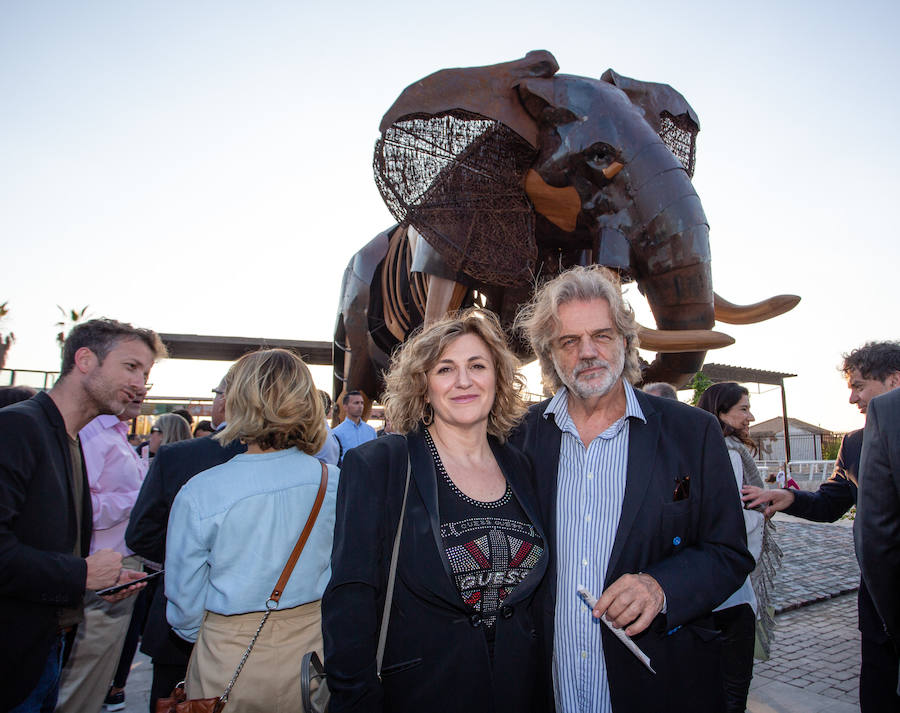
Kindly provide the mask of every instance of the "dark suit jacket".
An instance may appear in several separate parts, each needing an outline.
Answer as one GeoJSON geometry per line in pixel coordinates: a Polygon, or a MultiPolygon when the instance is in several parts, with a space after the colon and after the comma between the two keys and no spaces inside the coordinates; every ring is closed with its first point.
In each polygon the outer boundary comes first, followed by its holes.
{"type": "MultiPolygon", "coordinates": [[[[233,456],[246,451],[246,446],[236,441],[224,447],[211,436],[161,446],[153,460],[132,512],[125,535],[126,543],[135,553],[154,562],[163,563],[165,559],[166,537],[168,518],[174,499],[181,487],[196,474],[230,460],[233,456]]],[[[173,633],[167,623],[163,575],[155,591],[149,610],[140,650],[153,657],[156,663],[187,665],[192,646],[173,633]]]]}
{"type": "MultiPolygon", "coordinates": [[[[331,580],[323,598],[323,633],[332,713],[388,711],[395,713],[430,711],[477,713],[481,711],[545,711],[546,695],[539,669],[538,630],[531,600],[548,564],[547,547],[533,570],[508,596],[497,619],[493,667],[479,618],[462,602],[441,542],[436,472],[423,436],[418,431],[407,436],[389,435],[347,451],[339,485],[331,580]],[[412,469],[381,681],[376,676],[376,651],[394,535],[399,521],[409,453],[412,469]]],[[[524,510],[543,537],[535,501],[529,482],[529,464],[521,453],[490,438],[493,454],[524,510]]]]}
{"type": "Polygon", "coordinates": [[[73,555],[76,541],[80,537],[81,550],[85,555],[89,552],[92,524],[92,513],[89,486],[82,472],[83,486],[81,531],[77,532],[70,449],[63,419],[51,398],[46,393],[39,393],[31,399],[0,409],[0,678],[0,710],[5,710],[21,701],[36,686],[58,629],[58,610],[62,607],[79,607],[84,596],[87,568],[85,560],[73,555]]]}
{"type": "MultiPolygon", "coordinates": [[[[795,499],[793,504],[784,511],[788,514],[817,522],[833,522],[845,514],[852,506],[857,504],[861,453],[863,444],[863,430],[859,429],[845,435],[841,443],[833,474],[815,492],[795,491],[795,499]]],[[[864,580],[861,580],[858,595],[858,626],[864,636],[878,643],[884,643],[888,638],[881,620],[876,610],[864,580]]]]}
{"type": "Polygon", "coordinates": [[[858,510],[854,530],[857,551],[863,579],[894,643],[900,648],[900,388],[872,399],[869,403],[860,470],[862,477],[860,481],[858,510]]]}
{"type": "MultiPolygon", "coordinates": [[[[647,424],[635,418],[630,421],[626,487],[619,523],[607,569],[605,588],[627,573],[647,572],[659,582],[666,596],[667,614],[659,614],[648,630],[633,638],[649,657],[657,673],[653,676],[605,627],[602,636],[613,710],[631,713],[675,711],[722,711],[717,638],[709,612],[738,589],[755,564],[746,546],[746,532],[731,465],[718,421],[705,411],[635,391],[647,424]],[[689,498],[673,501],[677,480],[690,475],[689,498]]],[[[549,400],[533,407],[513,439],[533,461],[541,516],[555,553],[557,476],[562,433],[552,417],[543,418],[549,400]]],[[[545,640],[552,643],[556,594],[556,565],[552,562],[542,588],[545,640]]]]}
{"type": "Polygon", "coordinates": [[[846,513],[857,501],[859,466],[864,432],[860,429],[847,434],[842,439],[833,474],[815,492],[795,491],[795,501],[785,512],[791,515],[818,522],[833,522],[846,513]]]}

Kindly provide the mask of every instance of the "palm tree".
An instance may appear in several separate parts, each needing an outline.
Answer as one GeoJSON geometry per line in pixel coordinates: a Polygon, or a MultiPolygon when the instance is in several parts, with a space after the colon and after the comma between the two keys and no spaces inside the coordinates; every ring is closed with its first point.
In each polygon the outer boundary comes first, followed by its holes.
{"type": "MultiPolygon", "coordinates": [[[[4,368],[6,361],[8,351],[14,342],[15,338],[14,333],[10,332],[5,337],[0,331],[0,369],[4,368]]],[[[8,315],[9,311],[8,302],[0,303],[0,322],[8,315]]]]}
{"type": "Polygon", "coordinates": [[[73,309],[68,311],[57,305],[64,319],[54,324],[60,330],[55,339],[62,350],[67,335],[71,329],[87,319],[89,315],[87,312],[89,305],[85,305],[80,311],[73,309]]]}

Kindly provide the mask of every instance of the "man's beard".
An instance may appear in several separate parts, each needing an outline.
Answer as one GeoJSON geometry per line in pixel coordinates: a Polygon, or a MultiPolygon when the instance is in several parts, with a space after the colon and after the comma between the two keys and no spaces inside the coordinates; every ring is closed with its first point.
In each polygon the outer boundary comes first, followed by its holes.
{"type": "Polygon", "coordinates": [[[562,370],[553,357],[553,363],[558,376],[567,388],[581,399],[585,399],[606,395],[618,381],[624,371],[624,349],[619,349],[613,357],[615,364],[611,363],[599,358],[581,360],[577,362],[572,371],[567,373],[562,370]],[[600,374],[587,379],[579,378],[584,371],[602,366],[605,370],[600,374]]]}

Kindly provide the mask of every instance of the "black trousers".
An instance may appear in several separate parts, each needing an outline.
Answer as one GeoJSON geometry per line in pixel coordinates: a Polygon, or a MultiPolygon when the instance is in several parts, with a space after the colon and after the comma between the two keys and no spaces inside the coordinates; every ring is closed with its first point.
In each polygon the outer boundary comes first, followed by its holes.
{"type": "Polygon", "coordinates": [[[154,662],[153,663],[153,676],[149,700],[149,709],[150,713],[155,713],[157,699],[169,697],[177,684],[185,680],[187,668],[187,664],[165,664],[154,662]]]}
{"type": "Polygon", "coordinates": [[[900,713],[900,698],[897,694],[898,686],[898,666],[900,660],[890,640],[881,643],[862,634],[861,641],[861,663],[859,693],[861,713],[900,713]]]}
{"type": "Polygon", "coordinates": [[[722,643],[720,668],[726,699],[725,713],[745,713],[748,695],[753,672],[753,658],[755,642],[755,616],[750,604],[741,604],[720,611],[712,612],[716,628],[720,630],[722,643]]]}

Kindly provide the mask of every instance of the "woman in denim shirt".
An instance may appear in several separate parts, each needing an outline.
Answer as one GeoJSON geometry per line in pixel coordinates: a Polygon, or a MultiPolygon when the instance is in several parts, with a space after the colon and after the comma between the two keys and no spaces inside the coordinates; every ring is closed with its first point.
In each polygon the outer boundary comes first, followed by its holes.
{"type": "MultiPolygon", "coordinates": [[[[260,616],[312,508],[321,480],[321,464],[313,455],[321,449],[326,437],[323,406],[308,370],[300,358],[285,350],[271,349],[245,355],[230,370],[226,406],[227,426],[215,437],[224,443],[239,439],[248,444],[248,451],[195,476],[181,490],[174,501],[169,522],[166,558],[167,619],[177,634],[188,641],[196,641],[188,670],[186,688],[189,699],[221,695],[259,623],[260,616]]],[[[308,541],[281,598],[279,606],[269,618],[228,700],[237,711],[300,711],[300,659],[309,650],[322,652],[320,600],[331,574],[330,564],[339,470],[330,465],[326,497],[308,541]]]]}

